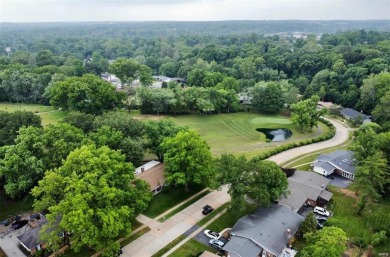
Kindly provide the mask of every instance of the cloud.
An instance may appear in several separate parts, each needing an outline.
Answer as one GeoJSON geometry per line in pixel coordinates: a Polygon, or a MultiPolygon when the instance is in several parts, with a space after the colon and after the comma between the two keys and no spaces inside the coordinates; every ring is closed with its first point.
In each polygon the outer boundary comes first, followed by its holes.
{"type": "Polygon", "coordinates": [[[298,19],[302,20],[363,19],[390,19],[390,1],[386,0],[268,0],[110,0],[0,0],[0,21],[26,22],[31,21],[127,21],[190,20],[267,20],[271,19],[275,20],[298,19]]]}

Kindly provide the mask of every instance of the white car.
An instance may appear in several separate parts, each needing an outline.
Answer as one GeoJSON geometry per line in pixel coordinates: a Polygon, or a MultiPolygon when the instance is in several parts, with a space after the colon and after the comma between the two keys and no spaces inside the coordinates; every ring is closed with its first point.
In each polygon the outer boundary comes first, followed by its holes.
{"type": "Polygon", "coordinates": [[[225,243],[216,239],[211,239],[209,242],[209,246],[210,246],[217,249],[217,250],[221,250],[222,248],[225,244],[225,243]]]}
{"type": "Polygon", "coordinates": [[[314,208],[314,213],[315,213],[328,217],[330,216],[329,210],[328,212],[325,208],[319,207],[318,206],[314,208]]]}
{"type": "Polygon", "coordinates": [[[212,239],[219,239],[220,237],[219,233],[209,230],[205,230],[204,233],[204,235],[212,239]]]}

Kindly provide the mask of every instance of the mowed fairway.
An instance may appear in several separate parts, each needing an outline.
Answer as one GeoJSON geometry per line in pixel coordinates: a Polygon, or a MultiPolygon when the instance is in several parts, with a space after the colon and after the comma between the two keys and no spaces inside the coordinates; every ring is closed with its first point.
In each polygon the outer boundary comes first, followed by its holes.
{"type": "Polygon", "coordinates": [[[30,104],[10,103],[6,103],[2,102],[4,103],[0,103],[0,110],[5,111],[11,112],[20,111],[28,111],[32,112],[41,117],[43,126],[44,125],[53,124],[55,124],[61,119],[66,116],[66,112],[57,110],[55,110],[55,108],[51,106],[47,106],[36,104],[30,104]]]}
{"type": "Polygon", "coordinates": [[[316,137],[328,131],[326,125],[320,124],[319,129],[314,128],[312,133],[300,133],[297,127],[291,123],[288,117],[281,116],[277,115],[273,116],[251,113],[234,113],[232,114],[204,115],[192,115],[176,116],[172,117],[177,125],[186,125],[191,129],[198,131],[202,138],[206,140],[210,146],[213,154],[218,155],[225,153],[244,154],[248,157],[253,157],[260,153],[268,150],[276,146],[305,139],[316,137]],[[256,131],[256,128],[288,128],[293,132],[293,136],[284,142],[275,142],[269,143],[265,142],[265,135],[256,131]]]}

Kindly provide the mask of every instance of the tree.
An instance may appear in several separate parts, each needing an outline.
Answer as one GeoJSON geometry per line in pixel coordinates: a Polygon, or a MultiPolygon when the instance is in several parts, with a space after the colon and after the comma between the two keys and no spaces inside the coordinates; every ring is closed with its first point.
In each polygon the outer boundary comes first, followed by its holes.
{"type": "Polygon", "coordinates": [[[376,132],[369,126],[362,125],[358,130],[354,132],[354,137],[355,135],[354,143],[348,148],[354,152],[354,158],[359,162],[361,162],[367,159],[368,157],[373,156],[379,151],[380,144],[379,138],[376,132]]]}
{"type": "Polygon", "coordinates": [[[304,236],[307,233],[315,233],[317,229],[317,221],[314,212],[310,211],[312,212],[309,212],[300,226],[299,231],[300,236],[304,236]]]}
{"type": "Polygon", "coordinates": [[[129,234],[131,225],[137,215],[146,209],[152,196],[146,182],[135,178],[133,165],[125,162],[122,154],[107,147],[96,148],[93,144],[76,149],[71,153],[61,167],[46,172],[45,176],[31,192],[36,199],[34,205],[37,210],[48,210],[47,218],[48,222],[41,230],[42,239],[48,242],[48,246],[54,251],[59,245],[61,240],[57,234],[64,231],[72,233],[72,247],[77,253],[84,245],[97,251],[113,245],[120,236],[129,234]]]}
{"type": "Polygon", "coordinates": [[[268,83],[256,85],[252,90],[251,94],[253,98],[252,100],[252,104],[254,108],[262,112],[271,113],[276,113],[280,111],[284,104],[283,92],[280,86],[274,82],[266,82],[268,83]]]}
{"type": "Polygon", "coordinates": [[[18,132],[21,127],[26,126],[42,127],[40,117],[32,112],[22,111],[18,111],[10,113],[4,111],[0,111],[0,146],[12,144],[17,135],[18,132]]]}
{"type": "Polygon", "coordinates": [[[320,117],[326,113],[326,109],[317,109],[317,104],[319,100],[319,96],[313,96],[309,99],[303,100],[291,106],[292,113],[291,117],[291,121],[295,124],[300,126],[301,133],[303,130],[303,128],[307,127],[311,131],[314,126],[317,126],[320,117]]]}
{"type": "Polygon", "coordinates": [[[318,231],[314,233],[310,233],[305,234],[305,238],[307,243],[301,252],[301,257],[310,257],[314,256],[319,257],[337,257],[341,256],[343,252],[347,249],[346,247],[346,243],[348,239],[346,234],[341,228],[333,227],[324,227],[323,229],[318,231]]]}
{"type": "Polygon", "coordinates": [[[71,125],[80,129],[85,133],[88,133],[93,130],[93,123],[95,118],[93,115],[79,112],[69,112],[63,119],[63,121],[71,125]]]}
{"type": "Polygon", "coordinates": [[[95,130],[105,125],[123,133],[124,136],[135,139],[142,137],[144,130],[144,125],[141,121],[134,119],[126,113],[120,112],[108,112],[96,117],[93,125],[94,125],[95,130]]]}
{"type": "Polygon", "coordinates": [[[204,184],[209,184],[214,172],[211,166],[212,159],[210,151],[206,141],[202,140],[197,132],[191,130],[187,131],[181,131],[177,133],[175,137],[167,138],[162,142],[161,147],[162,147],[165,161],[165,170],[167,177],[167,182],[181,185],[185,185],[185,191],[189,192],[189,183],[204,184]]]}
{"type": "Polygon", "coordinates": [[[3,159],[0,159],[0,179],[2,176],[5,180],[5,192],[12,198],[22,198],[32,189],[43,176],[46,168],[42,160],[43,152],[43,144],[42,139],[43,129],[31,126],[30,126],[19,129],[19,136],[15,140],[15,145],[6,147],[5,155],[3,159]]]}
{"type": "Polygon", "coordinates": [[[382,123],[383,123],[390,120],[390,111],[389,113],[390,107],[390,91],[387,91],[380,99],[378,104],[375,107],[372,113],[372,114],[377,122],[382,123]]]}
{"type": "Polygon", "coordinates": [[[120,79],[122,83],[126,83],[130,84],[134,79],[139,79],[142,84],[146,85],[150,85],[153,81],[152,74],[152,70],[148,66],[141,64],[136,61],[132,59],[119,58],[113,62],[109,67],[109,71],[114,74],[120,79]]]}
{"type": "Polygon", "coordinates": [[[286,192],[288,184],[287,178],[285,174],[274,162],[268,161],[258,161],[253,159],[248,161],[242,156],[237,158],[230,154],[225,154],[215,161],[214,167],[216,171],[216,175],[212,184],[213,187],[218,187],[227,184],[229,187],[228,193],[230,194],[232,202],[232,211],[237,212],[241,210],[245,207],[245,200],[249,198],[249,201],[259,206],[268,206],[272,203],[280,198],[286,192]]]}
{"type": "Polygon", "coordinates": [[[53,86],[49,90],[50,103],[57,108],[61,108],[65,110],[76,111],[92,114],[100,114],[106,111],[121,107],[126,96],[124,93],[116,92],[114,87],[109,83],[94,75],[87,74],[80,77],[71,77],[61,81],[55,82],[53,86]]]}
{"type": "Polygon", "coordinates": [[[99,76],[104,72],[108,70],[109,64],[108,60],[103,57],[102,55],[95,51],[92,54],[91,58],[88,58],[86,62],[85,63],[85,67],[88,73],[91,73],[99,76]]]}
{"type": "Polygon", "coordinates": [[[164,119],[157,121],[148,121],[145,125],[145,133],[147,141],[144,146],[149,149],[149,151],[157,156],[160,162],[164,162],[163,150],[161,144],[165,138],[175,137],[178,132],[181,131],[186,130],[186,128],[180,127],[175,124],[172,119],[164,119]]]}

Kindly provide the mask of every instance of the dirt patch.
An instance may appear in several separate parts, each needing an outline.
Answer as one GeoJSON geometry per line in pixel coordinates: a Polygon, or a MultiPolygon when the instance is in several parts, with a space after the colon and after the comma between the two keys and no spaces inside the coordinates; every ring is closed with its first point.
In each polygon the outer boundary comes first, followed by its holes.
{"type": "Polygon", "coordinates": [[[337,190],[347,196],[354,198],[356,200],[360,199],[359,198],[356,194],[356,192],[352,191],[353,190],[340,188],[337,190]]]}

